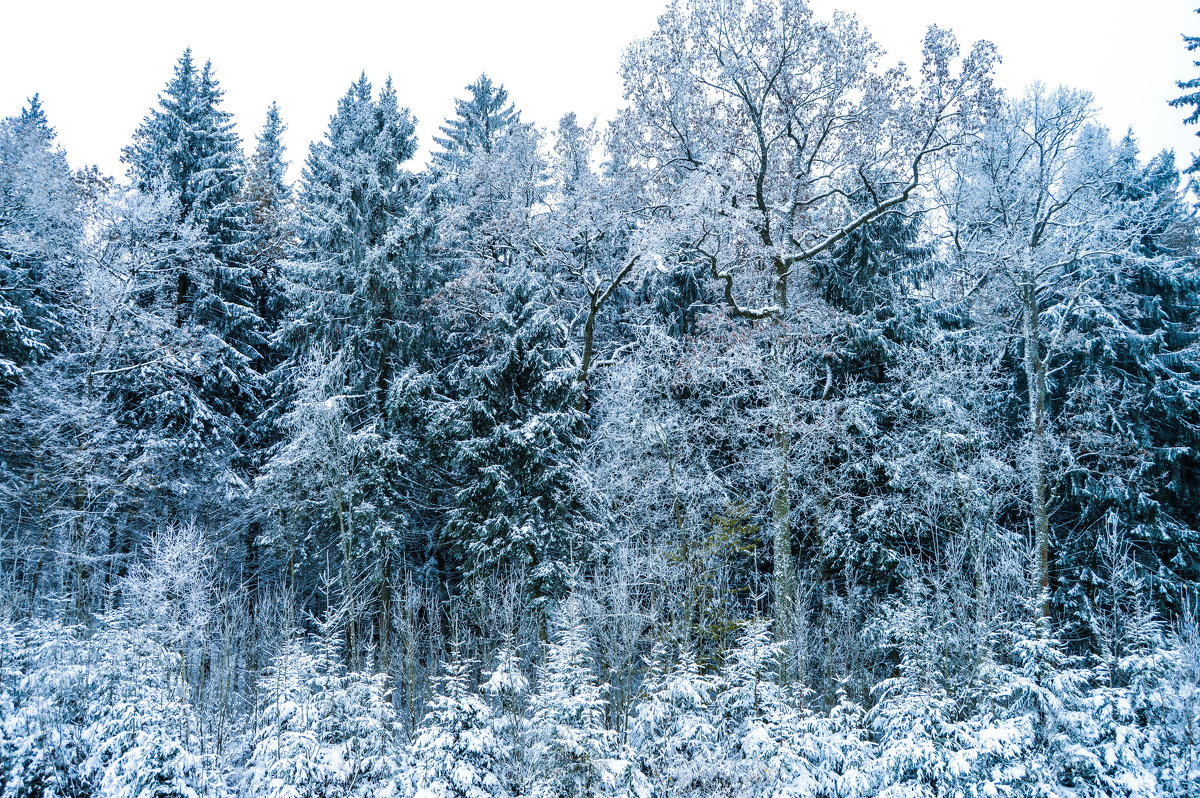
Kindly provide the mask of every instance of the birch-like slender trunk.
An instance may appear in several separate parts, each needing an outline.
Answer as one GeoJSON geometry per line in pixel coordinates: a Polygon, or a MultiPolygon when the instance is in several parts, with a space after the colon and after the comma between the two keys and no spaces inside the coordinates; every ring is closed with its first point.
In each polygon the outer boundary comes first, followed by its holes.
{"type": "Polygon", "coordinates": [[[1040,610],[1043,616],[1049,615],[1050,559],[1050,537],[1049,533],[1045,441],[1046,363],[1040,346],[1040,323],[1035,282],[1031,279],[1022,285],[1022,321],[1025,375],[1027,379],[1029,439],[1028,465],[1031,508],[1034,521],[1036,560],[1033,588],[1042,597],[1040,610]]]}

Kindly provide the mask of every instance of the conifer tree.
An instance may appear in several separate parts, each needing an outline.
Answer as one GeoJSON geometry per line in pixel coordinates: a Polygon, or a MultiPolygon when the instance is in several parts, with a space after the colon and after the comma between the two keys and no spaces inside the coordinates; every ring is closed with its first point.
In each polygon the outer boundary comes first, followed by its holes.
{"type": "MultiPolygon", "coordinates": [[[[313,510],[288,516],[289,536],[325,546],[329,529],[336,529],[345,591],[356,591],[363,576],[371,586],[369,601],[359,611],[372,607],[381,664],[388,663],[391,615],[391,575],[406,547],[421,543],[407,498],[414,481],[406,481],[414,441],[404,433],[414,420],[396,410],[393,383],[411,361],[414,340],[423,328],[419,305],[429,294],[413,212],[414,181],[402,165],[415,154],[414,119],[399,105],[390,79],[376,97],[364,73],[339,102],[325,138],[311,145],[298,198],[298,255],[292,270],[294,310],[279,335],[290,356],[284,367],[293,379],[287,390],[337,411],[345,430],[334,446],[367,467],[349,476],[327,470],[326,464],[348,462],[340,456],[326,457],[332,450],[298,447],[292,444],[319,431],[303,424],[325,425],[332,419],[317,406],[295,406],[288,416],[301,422],[267,468],[268,502],[293,506],[299,498],[313,510]],[[308,500],[325,496],[334,499],[319,509],[308,500]],[[298,384],[307,374],[314,382],[298,384]]],[[[346,656],[357,658],[359,617],[348,618],[346,656]]]]}
{"type": "MultiPolygon", "coordinates": [[[[282,283],[281,262],[291,255],[294,244],[293,191],[286,181],[287,165],[282,137],[287,127],[282,121],[277,104],[273,102],[269,107],[264,125],[257,137],[256,149],[249,161],[244,190],[250,213],[247,258],[251,266],[256,313],[263,322],[266,335],[271,337],[284,319],[284,288],[282,283]]],[[[258,367],[267,371],[273,363],[269,360],[258,367]]]]}
{"type": "Polygon", "coordinates": [[[460,171],[473,152],[491,154],[501,139],[520,122],[520,115],[508,101],[507,91],[502,84],[497,85],[484,73],[475,82],[466,87],[470,95],[467,99],[455,99],[456,117],[447,120],[440,128],[443,135],[434,137],[434,142],[442,148],[434,154],[434,162],[450,173],[460,171]]]}
{"type": "Polygon", "coordinates": [[[506,750],[503,740],[496,736],[496,723],[490,706],[481,696],[471,690],[468,680],[470,663],[462,659],[459,649],[454,645],[451,662],[443,663],[443,674],[438,680],[437,692],[430,702],[428,713],[412,744],[413,760],[418,763],[419,773],[416,779],[418,795],[429,798],[502,798],[510,794],[504,778],[512,752],[506,750]]]}
{"type": "Polygon", "coordinates": [[[38,96],[34,95],[19,115],[0,120],[0,400],[18,382],[25,368],[47,358],[68,344],[77,310],[73,298],[82,251],[83,227],[80,209],[83,197],[61,149],[55,145],[55,132],[48,122],[38,96]]]}
{"type": "MultiPolygon", "coordinates": [[[[1177,86],[1186,93],[1170,101],[1170,107],[1190,109],[1190,113],[1184,120],[1184,125],[1194,125],[1200,122],[1200,77],[1177,81],[1177,86]]],[[[1190,53],[1200,49],[1200,36],[1193,36],[1183,35],[1186,48],[1190,53]]],[[[1184,170],[1190,174],[1194,174],[1200,171],[1200,155],[1193,154],[1192,163],[1184,170]]],[[[1193,62],[1193,66],[1200,66],[1200,61],[1193,62]]],[[[1200,136],[1200,131],[1195,135],[1200,136]]]]}
{"type": "Polygon", "coordinates": [[[1061,594],[1070,616],[1070,635],[1094,639],[1098,631],[1087,607],[1097,599],[1109,578],[1099,557],[1105,530],[1113,523],[1139,553],[1137,560],[1155,605],[1169,618],[1182,611],[1187,583],[1200,576],[1200,533],[1194,520],[1200,510],[1200,493],[1195,489],[1200,471],[1200,361],[1194,344],[1200,337],[1200,278],[1194,265],[1197,219],[1178,194],[1179,177],[1170,152],[1161,153],[1142,165],[1133,138],[1127,135],[1114,152],[1115,176],[1108,202],[1125,219],[1127,247],[1090,272],[1092,302],[1071,315],[1054,368],[1049,401],[1062,408],[1064,433],[1072,462],[1071,477],[1064,481],[1057,523],[1064,529],[1087,530],[1073,535],[1060,560],[1073,578],[1061,594]]]}
{"type": "Polygon", "coordinates": [[[258,342],[249,275],[245,262],[247,208],[241,196],[243,169],[240,145],[229,113],[219,107],[223,95],[209,61],[197,71],[189,48],[179,59],[173,77],[159,99],[159,107],[151,110],[122,154],[134,185],[141,193],[164,193],[178,203],[180,223],[194,222],[203,240],[206,257],[183,260],[177,266],[175,300],[179,324],[196,312],[202,323],[216,326],[224,337],[248,355],[247,349],[258,342]]]}
{"type": "Polygon", "coordinates": [[[461,358],[453,373],[454,398],[438,409],[436,419],[447,438],[455,488],[443,535],[468,584],[477,588],[488,575],[527,574],[535,598],[561,595],[571,563],[587,561],[589,537],[574,473],[585,434],[584,417],[578,407],[578,390],[566,349],[565,332],[544,301],[544,289],[533,274],[522,270],[514,273],[483,331],[491,346],[461,358]]]}
{"type": "Polygon", "coordinates": [[[538,686],[532,700],[531,742],[537,766],[531,792],[534,796],[565,796],[571,798],[605,794],[605,786],[613,782],[613,774],[609,768],[616,750],[615,734],[605,727],[605,690],[592,671],[591,642],[578,595],[570,593],[555,613],[552,638],[539,673],[538,686]]]}
{"type": "Polygon", "coordinates": [[[126,457],[133,466],[126,480],[127,511],[180,520],[207,513],[213,521],[235,514],[228,498],[245,492],[254,424],[261,411],[264,382],[254,367],[266,348],[245,255],[247,208],[242,197],[242,157],[229,114],[220,108],[222,92],[209,64],[197,70],[189,49],[177,61],[173,77],[123,153],[133,185],[120,206],[108,236],[124,253],[119,262],[128,270],[129,298],[96,359],[96,385],[119,409],[126,457]]]}

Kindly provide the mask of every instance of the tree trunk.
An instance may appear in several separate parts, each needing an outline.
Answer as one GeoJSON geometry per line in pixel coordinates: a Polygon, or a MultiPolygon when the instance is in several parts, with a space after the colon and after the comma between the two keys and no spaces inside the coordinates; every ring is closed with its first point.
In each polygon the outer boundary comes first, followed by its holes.
{"type": "Polygon", "coordinates": [[[383,541],[381,555],[381,573],[379,619],[379,652],[377,664],[377,670],[381,672],[389,672],[390,666],[390,644],[391,632],[392,600],[391,550],[390,541],[383,541]]]}
{"type": "Polygon", "coordinates": [[[1031,506],[1034,522],[1036,557],[1036,570],[1033,588],[1040,597],[1040,610],[1043,617],[1049,615],[1050,565],[1047,484],[1045,460],[1045,436],[1046,364],[1040,350],[1040,324],[1035,283],[1031,280],[1022,286],[1024,362],[1028,396],[1029,432],[1030,436],[1028,460],[1031,506]]]}
{"type": "Polygon", "coordinates": [[[357,636],[355,626],[357,617],[354,602],[353,569],[352,565],[353,539],[352,519],[347,519],[340,495],[337,500],[337,513],[342,549],[342,584],[346,615],[344,634],[345,651],[344,656],[347,666],[353,668],[355,663],[354,655],[357,636]]]}
{"type": "Polygon", "coordinates": [[[782,330],[778,330],[772,345],[771,399],[775,416],[775,462],[771,501],[773,574],[775,599],[776,633],[780,640],[794,632],[796,593],[797,589],[795,568],[792,556],[792,540],[790,518],[790,431],[784,358],[785,346],[782,330]]]}

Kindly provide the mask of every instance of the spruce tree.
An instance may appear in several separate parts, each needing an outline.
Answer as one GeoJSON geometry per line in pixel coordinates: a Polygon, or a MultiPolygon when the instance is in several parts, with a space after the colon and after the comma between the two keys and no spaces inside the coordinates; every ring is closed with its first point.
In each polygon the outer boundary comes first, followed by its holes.
{"type": "MultiPolygon", "coordinates": [[[[1171,107],[1189,109],[1190,113],[1184,120],[1184,125],[1194,125],[1200,122],[1200,77],[1177,81],[1178,88],[1183,89],[1185,93],[1169,102],[1171,107]]],[[[1183,35],[1186,48],[1190,53],[1200,49],[1200,36],[1193,36],[1183,35]]],[[[1192,163],[1184,170],[1189,174],[1200,172],[1200,155],[1193,154],[1192,163]]],[[[1200,67],[1200,61],[1195,61],[1192,65],[1200,67]]],[[[1200,137],[1200,130],[1195,134],[1200,137]]]]}
{"type": "Polygon", "coordinates": [[[83,222],[79,212],[83,197],[63,153],[55,144],[55,131],[48,123],[38,96],[34,95],[19,115],[0,120],[0,401],[17,382],[26,368],[62,350],[69,340],[76,311],[73,301],[82,252],[83,222]]]}
{"type": "MultiPolygon", "coordinates": [[[[286,129],[276,103],[271,102],[264,125],[257,137],[256,149],[248,164],[244,192],[249,208],[248,240],[246,256],[251,268],[255,310],[268,337],[272,336],[283,320],[285,309],[284,287],[281,272],[282,261],[291,255],[294,245],[293,191],[286,181],[287,165],[282,137],[286,129]]],[[[274,363],[269,356],[259,367],[265,371],[274,363]]]]}
{"type": "Polygon", "coordinates": [[[1196,218],[1176,189],[1180,183],[1171,152],[1161,153],[1144,164],[1138,160],[1135,141],[1128,135],[1115,152],[1117,174],[1108,197],[1113,213],[1124,216],[1128,247],[1083,273],[1092,285],[1093,303],[1070,314],[1061,338],[1064,350],[1054,359],[1050,401],[1063,412],[1062,434],[1070,450],[1069,477],[1064,480],[1057,524],[1073,531],[1061,560],[1070,575],[1060,596],[1069,610],[1073,638],[1094,640],[1096,632],[1091,604],[1110,578],[1098,559],[1099,541],[1111,518],[1136,549],[1156,606],[1169,618],[1182,611],[1188,583],[1200,577],[1200,532],[1195,521],[1200,504],[1200,359],[1195,348],[1200,336],[1200,279],[1194,264],[1196,218]]]}
{"type": "Polygon", "coordinates": [[[507,91],[502,84],[497,85],[484,73],[474,82],[465,88],[471,93],[468,99],[455,99],[456,117],[447,120],[440,128],[443,135],[434,137],[434,142],[442,148],[433,155],[434,163],[448,172],[460,171],[471,154],[475,152],[492,153],[500,139],[520,123],[520,115],[508,101],[507,91]]]}
{"type": "Polygon", "coordinates": [[[285,537],[309,541],[301,556],[321,551],[333,529],[341,559],[343,591],[367,595],[366,604],[355,608],[347,622],[347,657],[358,657],[362,616],[370,607],[379,647],[379,661],[386,666],[389,654],[392,572],[407,548],[421,548],[420,524],[413,517],[412,487],[422,482],[411,470],[420,457],[408,433],[416,420],[397,410],[393,383],[410,363],[414,344],[422,329],[421,303],[428,295],[427,272],[420,257],[420,211],[409,211],[415,192],[414,180],[402,165],[415,154],[414,119],[399,103],[390,79],[376,97],[364,73],[340,100],[324,139],[311,145],[298,198],[298,253],[290,275],[293,284],[292,311],[279,333],[289,359],[280,368],[291,377],[285,390],[314,404],[297,403],[284,419],[290,434],[267,467],[262,486],[268,507],[300,505],[305,510],[287,516],[285,537]],[[315,447],[301,444],[305,440],[327,442],[315,447]],[[325,432],[337,428],[334,439],[325,432]]]}
{"type": "Polygon", "coordinates": [[[431,699],[428,712],[412,743],[413,760],[419,764],[416,779],[418,794],[430,798],[505,798],[511,794],[504,781],[512,754],[496,733],[496,720],[488,703],[470,687],[468,679],[471,662],[462,658],[458,646],[454,646],[451,660],[442,664],[443,675],[437,679],[437,692],[431,699]]]}
{"type": "MultiPolygon", "coordinates": [[[[214,522],[234,516],[238,509],[232,496],[244,496],[255,424],[262,410],[263,380],[254,367],[267,348],[246,257],[248,210],[242,194],[243,168],[239,144],[228,113],[220,108],[221,90],[210,65],[196,69],[190,51],[184,51],[157,105],[146,117],[123,154],[132,183],[108,235],[124,252],[121,262],[128,271],[131,302],[114,316],[114,335],[106,338],[96,360],[96,386],[117,406],[129,468],[124,479],[124,512],[141,516],[137,528],[153,517],[181,519],[204,513],[214,522]]],[[[131,551],[136,543],[121,546],[131,551]]]]}
{"type": "Polygon", "coordinates": [[[563,594],[571,564],[588,561],[590,541],[575,473],[586,431],[584,414],[579,410],[579,389],[566,348],[566,334],[545,302],[545,290],[533,274],[521,269],[507,277],[509,282],[484,330],[466,332],[477,337],[481,331],[489,346],[463,357],[452,372],[453,398],[437,410],[437,421],[447,439],[454,495],[442,535],[471,587],[480,587],[487,576],[524,573],[536,599],[563,594]]]}

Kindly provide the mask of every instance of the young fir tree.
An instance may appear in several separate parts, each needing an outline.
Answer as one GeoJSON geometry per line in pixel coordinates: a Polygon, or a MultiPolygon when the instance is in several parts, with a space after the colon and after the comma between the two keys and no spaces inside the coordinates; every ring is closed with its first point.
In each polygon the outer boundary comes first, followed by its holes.
{"type": "Polygon", "coordinates": [[[605,795],[624,773],[613,773],[613,759],[617,750],[616,735],[605,726],[605,687],[600,684],[592,668],[591,640],[579,595],[571,592],[561,604],[554,617],[552,638],[539,671],[537,689],[532,697],[531,750],[534,760],[530,793],[541,798],[560,795],[566,798],[605,795]]]}
{"type": "Polygon", "coordinates": [[[298,795],[320,795],[329,798],[364,798],[403,791],[405,778],[400,757],[399,722],[392,704],[385,674],[348,671],[341,664],[339,618],[327,615],[321,622],[321,637],[315,654],[302,639],[292,638],[273,661],[263,683],[262,716],[244,774],[246,794],[260,798],[285,798],[298,795]]]}
{"type": "Polygon", "coordinates": [[[511,794],[505,781],[512,753],[505,745],[506,741],[497,735],[497,723],[490,706],[469,684],[470,661],[463,660],[456,644],[451,661],[443,664],[443,675],[439,677],[437,691],[430,701],[428,712],[412,743],[412,754],[419,771],[415,779],[419,798],[503,798],[511,794]]]}
{"type": "Polygon", "coordinates": [[[718,687],[717,677],[702,670],[694,654],[688,651],[682,652],[679,663],[664,669],[660,650],[640,691],[642,696],[630,725],[629,742],[639,765],[658,795],[684,795],[710,789],[719,768],[720,749],[712,706],[718,687]]]}

